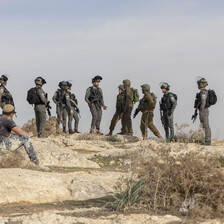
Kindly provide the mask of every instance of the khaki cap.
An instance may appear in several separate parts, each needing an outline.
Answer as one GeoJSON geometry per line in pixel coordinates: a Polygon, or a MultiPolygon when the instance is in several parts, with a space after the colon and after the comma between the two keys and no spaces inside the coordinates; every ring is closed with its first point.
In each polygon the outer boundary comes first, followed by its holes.
{"type": "Polygon", "coordinates": [[[16,113],[15,110],[14,106],[10,104],[8,104],[4,106],[3,109],[3,113],[16,113]]]}

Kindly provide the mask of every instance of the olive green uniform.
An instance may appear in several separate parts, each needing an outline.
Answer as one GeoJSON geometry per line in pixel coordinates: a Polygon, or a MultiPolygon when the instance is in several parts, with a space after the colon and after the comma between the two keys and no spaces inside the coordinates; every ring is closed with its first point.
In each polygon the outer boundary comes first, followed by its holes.
{"type": "Polygon", "coordinates": [[[39,87],[37,90],[37,93],[39,97],[41,103],[35,104],[34,108],[36,119],[36,124],[38,135],[39,136],[43,135],[43,132],[45,128],[46,122],[46,106],[48,102],[47,98],[46,97],[45,93],[42,88],[39,87]]]}
{"type": "Polygon", "coordinates": [[[124,95],[123,93],[119,93],[117,96],[116,107],[116,111],[111,121],[110,128],[109,128],[111,132],[113,132],[115,128],[116,125],[120,119],[122,119],[124,107],[124,95]]]}
{"type": "Polygon", "coordinates": [[[124,108],[123,115],[121,121],[122,123],[122,127],[121,131],[122,133],[126,133],[133,134],[132,122],[131,115],[134,105],[132,101],[132,89],[129,87],[127,87],[124,92],[124,108]]]}
{"type": "Polygon", "coordinates": [[[75,107],[73,105],[72,107],[71,100],[71,93],[69,90],[67,93],[66,91],[65,98],[65,103],[68,116],[68,128],[70,133],[72,130],[72,122],[73,118],[75,120],[74,131],[77,132],[78,132],[79,119],[78,114],[75,107]],[[71,114],[71,109],[73,112],[73,114],[71,114]]]}
{"type": "Polygon", "coordinates": [[[14,103],[13,98],[11,94],[6,88],[5,86],[1,85],[0,88],[0,107],[3,108],[6,104],[10,104],[14,106],[14,103]]]}
{"type": "Polygon", "coordinates": [[[153,132],[156,137],[160,136],[160,134],[158,130],[155,126],[153,122],[154,113],[155,105],[154,100],[152,95],[148,92],[149,93],[146,93],[141,101],[141,106],[140,110],[142,113],[141,123],[140,127],[142,134],[143,137],[147,137],[147,128],[148,128],[153,132]]]}

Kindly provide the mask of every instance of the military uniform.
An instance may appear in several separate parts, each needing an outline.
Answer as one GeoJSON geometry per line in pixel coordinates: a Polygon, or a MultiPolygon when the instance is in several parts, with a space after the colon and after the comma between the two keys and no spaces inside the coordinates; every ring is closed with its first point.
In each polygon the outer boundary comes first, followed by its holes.
{"type": "Polygon", "coordinates": [[[163,119],[164,123],[163,123],[166,135],[166,139],[173,140],[174,138],[174,126],[173,117],[173,113],[177,105],[177,101],[175,98],[174,94],[170,92],[167,92],[166,94],[165,92],[161,100],[160,105],[160,109],[162,110],[163,114],[163,119]]]}
{"type": "Polygon", "coordinates": [[[205,89],[204,89],[200,91],[199,95],[201,100],[201,104],[199,108],[199,117],[201,124],[202,124],[205,131],[205,144],[211,144],[211,131],[209,123],[209,109],[206,104],[207,104],[208,91],[205,89]]]}
{"type": "Polygon", "coordinates": [[[152,93],[146,92],[142,100],[140,102],[140,110],[142,113],[141,123],[140,127],[142,134],[143,138],[146,138],[147,136],[147,128],[148,128],[153,132],[155,136],[159,137],[160,135],[159,131],[158,130],[155,126],[153,122],[154,112],[155,107],[155,103],[152,95],[150,94],[152,93]]]}
{"type": "Polygon", "coordinates": [[[53,96],[52,101],[53,99],[53,101],[56,105],[57,121],[57,127],[58,129],[61,122],[62,124],[64,133],[66,130],[66,125],[67,115],[67,111],[65,105],[62,101],[63,97],[63,91],[62,89],[58,89],[53,96]]]}
{"type": "Polygon", "coordinates": [[[1,85],[0,88],[0,107],[3,108],[6,104],[10,104],[14,106],[14,102],[13,98],[11,94],[6,88],[5,86],[1,85]]]}
{"type": "Polygon", "coordinates": [[[95,87],[89,87],[86,91],[85,100],[88,104],[92,115],[91,130],[92,131],[94,131],[96,129],[98,131],[100,131],[100,125],[102,117],[102,107],[104,106],[104,102],[102,89],[98,87],[94,88],[95,87]]]}
{"type": "Polygon", "coordinates": [[[109,127],[111,134],[114,130],[116,125],[120,119],[122,119],[124,108],[124,95],[123,93],[119,93],[117,96],[116,107],[116,111],[111,121],[110,128],[109,127]]]}
{"type": "Polygon", "coordinates": [[[77,101],[75,97],[73,98],[71,97],[75,95],[73,94],[69,91],[68,90],[65,94],[65,104],[68,116],[68,123],[69,133],[73,133],[72,128],[72,121],[74,117],[75,123],[74,132],[78,132],[79,118],[76,106],[78,102],[77,101]],[[73,114],[71,114],[71,111],[73,111],[73,114]]]}
{"type": "Polygon", "coordinates": [[[126,133],[132,135],[133,133],[132,122],[131,115],[134,105],[133,101],[132,100],[132,90],[129,85],[125,90],[124,93],[124,109],[122,119],[121,118],[122,126],[121,133],[124,134],[126,133]]]}
{"type": "Polygon", "coordinates": [[[37,92],[38,98],[39,96],[40,102],[36,104],[35,104],[34,108],[36,119],[36,125],[39,138],[40,137],[43,135],[43,132],[45,128],[46,122],[46,106],[48,102],[48,101],[45,94],[44,90],[40,87],[38,87],[37,92]]]}

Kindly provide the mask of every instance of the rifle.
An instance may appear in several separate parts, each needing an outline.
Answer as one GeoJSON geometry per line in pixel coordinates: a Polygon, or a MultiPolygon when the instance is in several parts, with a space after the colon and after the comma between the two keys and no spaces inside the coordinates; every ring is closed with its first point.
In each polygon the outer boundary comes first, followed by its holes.
{"type": "MultiPolygon", "coordinates": [[[[50,106],[50,102],[49,101],[46,105],[47,111],[50,118],[51,116],[51,111],[49,111],[53,108],[50,106]]],[[[48,99],[48,94],[46,92],[45,97],[46,95],[46,99],[48,99]]]]}
{"type": "Polygon", "coordinates": [[[191,120],[193,120],[193,124],[196,120],[198,115],[198,108],[196,108],[194,114],[194,116],[193,114],[191,120]]]}
{"type": "Polygon", "coordinates": [[[77,104],[74,100],[70,99],[71,102],[75,105],[76,111],[78,114],[81,119],[81,117],[80,110],[77,104]]]}
{"type": "Polygon", "coordinates": [[[138,107],[135,111],[133,117],[134,119],[136,117],[141,110],[141,109],[143,106],[143,99],[141,99],[139,103],[138,107]]]}
{"type": "Polygon", "coordinates": [[[133,118],[135,118],[138,114],[140,112],[139,108],[137,108],[134,113],[133,118]]]}
{"type": "Polygon", "coordinates": [[[165,121],[163,111],[161,106],[162,104],[162,102],[160,102],[160,113],[161,121],[164,128],[165,124],[165,121]]]}

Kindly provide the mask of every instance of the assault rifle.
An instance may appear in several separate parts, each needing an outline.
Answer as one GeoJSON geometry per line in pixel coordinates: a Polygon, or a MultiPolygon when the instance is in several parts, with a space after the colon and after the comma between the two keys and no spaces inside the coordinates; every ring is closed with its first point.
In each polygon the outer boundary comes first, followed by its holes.
{"type": "MultiPolygon", "coordinates": [[[[199,101],[198,102],[196,101],[196,103],[195,104],[196,106],[195,106],[195,111],[192,117],[191,120],[193,120],[193,124],[196,121],[198,115],[198,111],[201,104],[201,102],[199,101]]],[[[196,99],[197,100],[197,99],[196,99]]]]}
{"type": "Polygon", "coordinates": [[[142,107],[143,101],[143,99],[141,99],[139,103],[138,107],[135,111],[133,117],[134,119],[136,117],[141,110],[141,109],[143,106],[142,107]]]}
{"type": "MultiPolygon", "coordinates": [[[[50,106],[50,102],[49,101],[46,105],[47,111],[50,118],[51,116],[51,111],[49,111],[53,108],[50,106]]],[[[48,99],[48,94],[46,92],[45,97],[46,95],[46,99],[48,99]]]]}
{"type": "Polygon", "coordinates": [[[70,100],[74,105],[76,109],[76,111],[78,114],[81,119],[81,117],[80,110],[78,106],[78,105],[74,100],[70,99],[70,100]]]}
{"type": "Polygon", "coordinates": [[[162,102],[160,102],[160,114],[162,125],[165,126],[165,121],[163,111],[161,106],[162,104],[162,102]]]}

